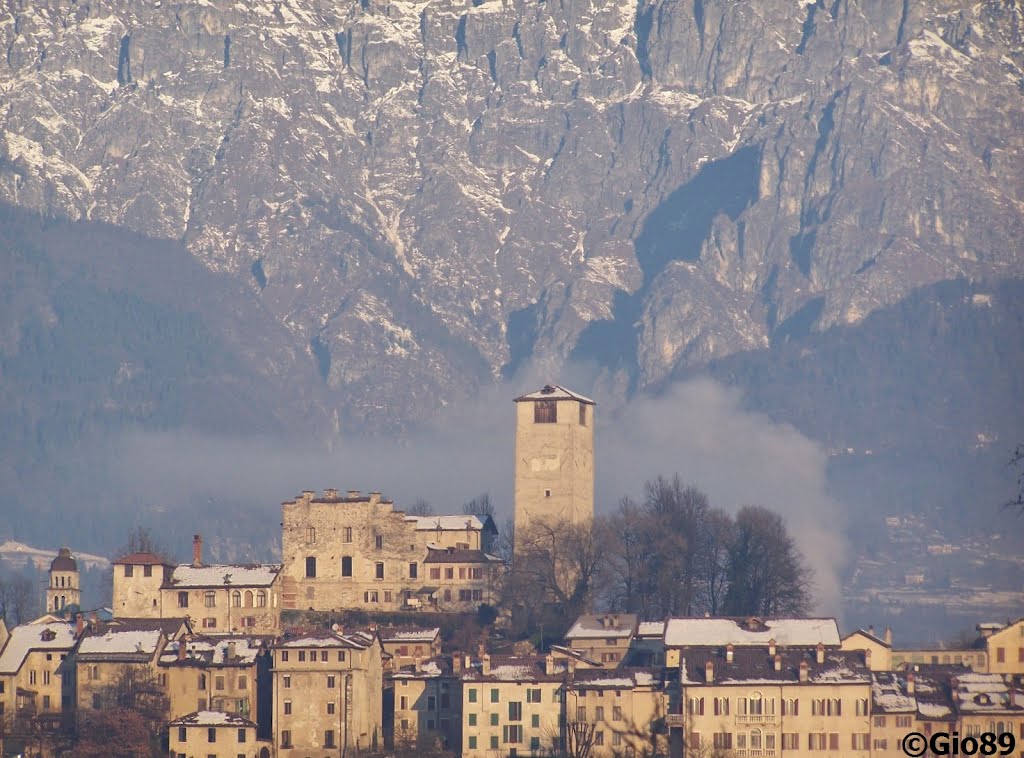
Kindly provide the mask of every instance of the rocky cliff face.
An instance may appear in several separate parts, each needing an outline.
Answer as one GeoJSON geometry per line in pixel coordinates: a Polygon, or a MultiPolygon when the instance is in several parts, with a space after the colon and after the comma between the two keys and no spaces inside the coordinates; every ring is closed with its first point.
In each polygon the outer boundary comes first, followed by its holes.
{"type": "Polygon", "coordinates": [[[49,214],[108,222],[154,237],[180,240],[206,267],[240,279],[286,332],[290,350],[315,367],[354,420],[370,412],[395,424],[430,415],[442,388],[464,392],[532,360],[591,359],[605,367],[605,384],[624,389],[654,385],[680,369],[769,346],[783,336],[855,323],[937,281],[1018,276],[1024,271],[1024,46],[1020,3],[868,0],[731,2],[726,0],[370,0],[338,3],[317,0],[8,2],[0,26],[0,200],[49,214]]]}

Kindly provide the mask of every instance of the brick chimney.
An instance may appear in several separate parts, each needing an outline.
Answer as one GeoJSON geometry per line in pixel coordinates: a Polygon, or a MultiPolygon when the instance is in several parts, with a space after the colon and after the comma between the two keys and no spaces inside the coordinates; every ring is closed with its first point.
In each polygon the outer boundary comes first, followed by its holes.
{"type": "Polygon", "coordinates": [[[774,671],[778,672],[781,671],[781,655],[775,654],[773,659],[774,665],[774,671]]]}
{"type": "Polygon", "coordinates": [[[195,534],[193,540],[193,557],[192,566],[197,567],[202,566],[202,550],[203,540],[201,534],[195,534]]]}
{"type": "Polygon", "coordinates": [[[799,667],[799,682],[808,682],[808,664],[806,660],[801,660],[799,667]]]}
{"type": "Polygon", "coordinates": [[[180,662],[185,660],[187,655],[187,644],[184,638],[178,640],[177,656],[177,660],[180,662]]]}
{"type": "Polygon", "coordinates": [[[819,665],[824,663],[825,648],[823,644],[819,642],[816,648],[816,661],[819,665]]]}
{"type": "Polygon", "coordinates": [[[462,654],[457,652],[452,657],[452,673],[456,676],[460,676],[462,672],[463,664],[463,658],[462,654]]]}
{"type": "Polygon", "coordinates": [[[733,662],[734,648],[730,642],[726,647],[726,662],[731,663],[733,662]]]}
{"type": "Polygon", "coordinates": [[[915,694],[916,688],[916,676],[914,671],[908,671],[906,679],[906,690],[908,695],[912,695],[915,694]]]}
{"type": "Polygon", "coordinates": [[[706,683],[712,683],[714,680],[714,662],[710,660],[705,663],[705,677],[706,683]]]}
{"type": "Polygon", "coordinates": [[[484,676],[490,674],[491,670],[491,660],[490,655],[486,653],[481,656],[481,672],[484,676]]]}
{"type": "Polygon", "coordinates": [[[80,613],[76,613],[75,618],[76,625],[75,632],[76,637],[81,637],[84,631],[85,625],[85,621],[84,614],[80,613]]]}
{"type": "Polygon", "coordinates": [[[769,656],[776,656],[776,640],[773,638],[769,640],[768,647],[769,656]]]}

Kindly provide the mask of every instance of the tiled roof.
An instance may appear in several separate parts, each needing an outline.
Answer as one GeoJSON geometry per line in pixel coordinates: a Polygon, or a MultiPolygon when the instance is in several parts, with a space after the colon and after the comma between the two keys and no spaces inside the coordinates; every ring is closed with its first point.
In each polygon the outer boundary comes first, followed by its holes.
{"type": "Polygon", "coordinates": [[[127,555],[114,561],[115,564],[148,565],[155,565],[172,566],[173,564],[162,557],[156,554],[149,552],[135,552],[127,555]]]}
{"type": "Polygon", "coordinates": [[[828,650],[824,653],[823,663],[818,664],[815,653],[792,650],[778,650],[780,669],[775,671],[774,658],[768,655],[767,648],[746,648],[734,649],[732,662],[727,662],[724,650],[717,648],[693,648],[685,651],[681,665],[681,678],[684,685],[697,685],[706,684],[706,664],[710,661],[713,665],[713,684],[799,683],[800,663],[807,663],[809,683],[851,684],[867,684],[871,682],[870,673],[866,666],[861,652],[828,650]]]}
{"type": "Polygon", "coordinates": [[[201,566],[196,567],[186,564],[175,567],[167,586],[171,588],[182,588],[269,587],[276,579],[282,568],[282,564],[232,564],[201,566]]]}
{"type": "Polygon", "coordinates": [[[596,405],[593,400],[558,385],[547,385],[541,389],[515,398],[514,402],[522,402],[542,400],[575,400],[585,404],[596,405]]]}

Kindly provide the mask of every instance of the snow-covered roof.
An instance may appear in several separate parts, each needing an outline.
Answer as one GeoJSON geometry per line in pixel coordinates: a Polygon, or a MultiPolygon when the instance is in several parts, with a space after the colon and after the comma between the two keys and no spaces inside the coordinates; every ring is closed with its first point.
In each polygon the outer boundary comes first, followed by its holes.
{"type": "Polygon", "coordinates": [[[242,727],[255,728],[257,724],[235,713],[229,713],[218,711],[196,711],[169,722],[171,726],[191,726],[214,727],[223,726],[237,728],[242,727]]]}
{"type": "Polygon", "coordinates": [[[438,638],[440,631],[439,627],[431,628],[389,628],[380,630],[380,635],[383,642],[388,643],[407,643],[412,642],[431,643],[438,638]]]}
{"type": "Polygon", "coordinates": [[[463,682],[482,681],[527,682],[554,681],[562,681],[560,676],[546,673],[544,656],[497,656],[490,656],[488,672],[484,674],[482,665],[474,665],[463,673],[463,682]]]}
{"type": "Polygon", "coordinates": [[[287,637],[274,645],[275,648],[287,649],[300,648],[349,648],[363,650],[371,646],[375,635],[363,632],[341,633],[330,631],[322,631],[305,634],[297,634],[291,637],[287,637]]]}
{"type": "Polygon", "coordinates": [[[247,666],[254,663],[261,648],[261,639],[250,637],[226,637],[224,638],[198,638],[190,640],[171,641],[165,648],[159,660],[161,665],[206,666],[247,666]],[[179,645],[185,645],[186,653],[185,658],[179,661],[178,652],[179,645]],[[229,659],[228,654],[232,642],[234,646],[234,657],[229,659]]]}
{"type": "Polygon", "coordinates": [[[657,680],[654,671],[644,668],[621,668],[614,671],[598,670],[583,670],[577,669],[574,676],[574,685],[580,689],[596,688],[619,689],[631,689],[637,686],[651,686],[657,680]]]}
{"type": "Polygon", "coordinates": [[[768,619],[758,620],[758,629],[748,628],[744,619],[726,618],[673,618],[666,621],[664,639],[665,645],[671,647],[721,646],[729,644],[736,646],[766,646],[773,638],[779,647],[813,647],[820,643],[829,646],[839,646],[840,640],[837,622],[832,618],[804,619],[768,619]]]}
{"type": "Polygon", "coordinates": [[[74,624],[59,622],[45,625],[33,624],[17,626],[10,630],[10,635],[0,654],[0,674],[12,674],[18,672],[30,652],[34,650],[69,650],[75,645],[74,624]]]}
{"type": "Polygon", "coordinates": [[[665,628],[665,621],[645,621],[638,624],[637,637],[663,637],[665,628]]]}
{"type": "Polygon", "coordinates": [[[624,613],[622,614],[585,614],[580,616],[565,635],[565,639],[569,640],[580,639],[599,639],[610,638],[627,639],[633,635],[637,625],[637,615],[624,613]]]}
{"type": "Polygon", "coordinates": [[[516,398],[514,402],[518,402],[544,400],[575,400],[585,404],[595,405],[595,402],[589,398],[567,389],[559,385],[546,385],[546,386],[534,392],[526,394],[516,398]]]}
{"type": "Polygon", "coordinates": [[[392,679],[433,679],[441,676],[449,672],[449,668],[442,659],[429,659],[416,666],[406,666],[387,675],[392,679]]]}
{"type": "Polygon", "coordinates": [[[187,564],[175,567],[170,580],[170,586],[181,588],[234,587],[268,587],[275,581],[281,570],[281,564],[227,565],[215,565],[195,567],[187,564]]]}
{"type": "Polygon", "coordinates": [[[457,514],[453,515],[411,516],[405,516],[405,522],[414,522],[416,531],[457,531],[474,530],[478,531],[484,529],[484,522],[476,515],[457,514]]]}
{"type": "Polygon", "coordinates": [[[77,655],[78,661],[118,660],[150,660],[156,652],[163,635],[159,629],[145,630],[130,629],[124,630],[110,627],[103,635],[85,637],[80,644],[77,655]]]}

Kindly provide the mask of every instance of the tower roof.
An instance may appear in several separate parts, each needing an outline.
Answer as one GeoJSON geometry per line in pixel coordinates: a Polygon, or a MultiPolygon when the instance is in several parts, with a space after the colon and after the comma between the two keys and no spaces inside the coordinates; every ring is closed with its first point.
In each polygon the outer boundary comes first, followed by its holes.
{"type": "Polygon", "coordinates": [[[72,555],[70,549],[66,547],[61,547],[57,557],[51,562],[50,571],[78,571],[77,564],[72,555]]]}
{"type": "Polygon", "coordinates": [[[595,401],[558,385],[551,385],[549,384],[534,392],[515,398],[514,402],[528,402],[543,400],[574,400],[584,404],[592,405],[596,405],[595,401]]]}

